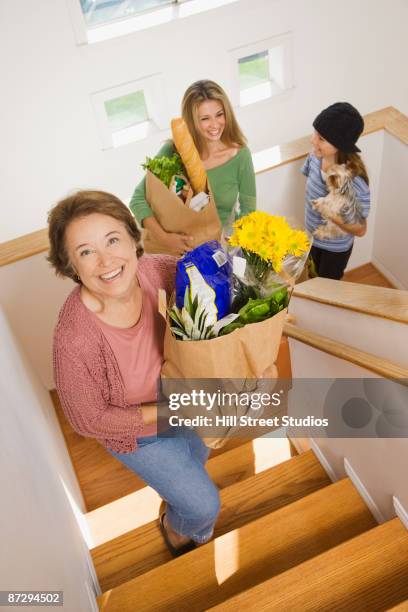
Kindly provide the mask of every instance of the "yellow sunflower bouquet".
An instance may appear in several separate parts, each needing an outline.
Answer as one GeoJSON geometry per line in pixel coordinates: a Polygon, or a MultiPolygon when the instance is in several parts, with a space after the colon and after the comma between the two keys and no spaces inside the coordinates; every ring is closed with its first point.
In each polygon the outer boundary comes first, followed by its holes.
{"type": "Polygon", "coordinates": [[[305,231],[296,229],[290,226],[285,217],[272,215],[262,211],[255,211],[235,221],[229,243],[230,247],[238,247],[242,250],[242,254],[249,265],[256,279],[261,283],[271,271],[280,276],[285,280],[290,282],[300,275],[311,247],[311,241],[305,231]]]}

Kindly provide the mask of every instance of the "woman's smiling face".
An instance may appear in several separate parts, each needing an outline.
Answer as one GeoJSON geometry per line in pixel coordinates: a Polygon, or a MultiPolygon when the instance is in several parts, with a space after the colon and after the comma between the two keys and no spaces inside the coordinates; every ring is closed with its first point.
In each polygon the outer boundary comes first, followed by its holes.
{"type": "Polygon", "coordinates": [[[136,274],[137,266],[136,245],[123,223],[110,216],[97,213],[92,214],[76,219],[70,223],[65,232],[65,243],[70,262],[80,278],[83,285],[92,293],[100,297],[119,298],[127,296],[137,283],[136,274]]]}
{"type": "Polygon", "coordinates": [[[216,100],[206,100],[199,105],[197,111],[198,127],[201,134],[207,141],[212,142],[220,140],[224,130],[226,122],[224,109],[222,103],[216,100]]]}

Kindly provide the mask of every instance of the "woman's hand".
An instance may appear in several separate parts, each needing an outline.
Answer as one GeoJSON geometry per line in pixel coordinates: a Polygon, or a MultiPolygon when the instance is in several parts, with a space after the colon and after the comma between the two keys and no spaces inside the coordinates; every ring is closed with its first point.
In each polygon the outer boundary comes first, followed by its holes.
{"type": "Polygon", "coordinates": [[[161,243],[168,250],[180,256],[193,249],[193,237],[182,233],[177,233],[165,232],[153,215],[143,220],[143,227],[149,230],[153,237],[161,243]]]}
{"type": "Polygon", "coordinates": [[[142,413],[143,419],[143,421],[145,425],[149,425],[153,424],[157,422],[157,405],[155,404],[145,404],[147,405],[142,405],[140,408],[142,413]]]}
{"type": "Polygon", "coordinates": [[[367,223],[365,218],[361,224],[345,224],[341,216],[333,214],[326,217],[337,225],[344,231],[355,236],[359,237],[363,237],[367,230],[367,223]]]}
{"type": "Polygon", "coordinates": [[[193,240],[192,236],[187,235],[179,233],[173,233],[165,232],[162,241],[167,248],[181,256],[193,249],[193,240]]]}

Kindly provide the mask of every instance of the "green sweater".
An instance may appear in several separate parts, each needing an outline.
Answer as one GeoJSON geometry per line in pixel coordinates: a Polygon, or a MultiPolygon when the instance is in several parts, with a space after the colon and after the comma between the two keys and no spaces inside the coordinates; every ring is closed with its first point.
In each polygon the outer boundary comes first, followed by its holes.
{"type": "MultiPolygon", "coordinates": [[[[255,175],[250,150],[243,146],[233,158],[219,166],[206,171],[219,216],[222,224],[227,221],[238,198],[240,203],[240,217],[249,213],[256,209],[256,194],[255,175]]],[[[145,178],[143,178],[134,191],[130,204],[130,208],[141,226],[143,219],[154,215],[145,197],[145,178]]],[[[158,153],[157,157],[165,156],[170,157],[174,154],[173,142],[169,141],[163,145],[158,153]]]]}

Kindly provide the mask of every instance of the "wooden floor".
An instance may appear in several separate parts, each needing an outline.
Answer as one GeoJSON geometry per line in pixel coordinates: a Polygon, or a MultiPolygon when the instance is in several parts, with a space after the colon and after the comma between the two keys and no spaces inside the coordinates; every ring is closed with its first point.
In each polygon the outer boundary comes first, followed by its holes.
{"type": "Polygon", "coordinates": [[[345,273],[342,280],[349,282],[353,282],[363,284],[391,288],[396,288],[389,281],[372,263],[368,263],[345,273]]]}

